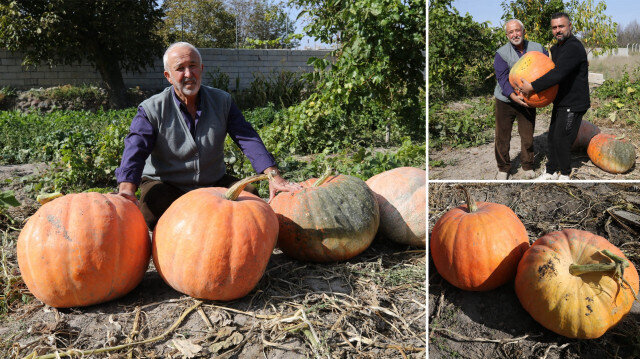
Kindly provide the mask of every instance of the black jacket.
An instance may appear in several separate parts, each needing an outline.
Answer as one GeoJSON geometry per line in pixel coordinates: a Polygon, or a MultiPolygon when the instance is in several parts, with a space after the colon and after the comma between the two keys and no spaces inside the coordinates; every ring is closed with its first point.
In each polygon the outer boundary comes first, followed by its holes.
{"type": "Polygon", "coordinates": [[[555,108],[568,108],[573,112],[585,111],[590,107],[590,103],[588,81],[588,64],[587,55],[584,46],[575,36],[572,35],[561,44],[557,44],[551,47],[550,51],[555,67],[546,74],[533,82],[531,84],[535,92],[539,92],[559,83],[559,88],[558,93],[553,103],[555,108]]]}

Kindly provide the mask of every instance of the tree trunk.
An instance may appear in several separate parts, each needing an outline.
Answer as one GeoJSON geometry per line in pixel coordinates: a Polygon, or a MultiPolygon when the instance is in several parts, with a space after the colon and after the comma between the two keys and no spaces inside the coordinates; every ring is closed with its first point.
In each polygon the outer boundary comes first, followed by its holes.
{"type": "Polygon", "coordinates": [[[96,60],[96,66],[106,86],[107,91],[109,95],[109,99],[112,105],[113,106],[118,109],[124,108],[128,105],[126,95],[126,88],[123,79],[121,70],[118,65],[118,61],[113,61],[108,59],[104,56],[99,56],[96,60]]]}

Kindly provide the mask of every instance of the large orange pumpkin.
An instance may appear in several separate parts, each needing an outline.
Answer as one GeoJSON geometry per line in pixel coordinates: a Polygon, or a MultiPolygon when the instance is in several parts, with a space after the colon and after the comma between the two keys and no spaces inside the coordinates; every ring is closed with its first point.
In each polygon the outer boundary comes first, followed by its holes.
{"type": "Polygon", "coordinates": [[[345,175],[336,175],[317,179],[313,178],[300,183],[304,189],[292,192],[281,192],[270,203],[279,218],[280,228],[278,239],[278,246],[286,255],[299,260],[317,262],[329,262],[346,260],[355,256],[367,249],[373,240],[378,229],[380,218],[378,205],[374,194],[364,181],[356,177],[345,175]]]}
{"type": "Polygon", "coordinates": [[[175,290],[202,299],[227,301],[243,297],[253,289],[262,277],[276,243],[278,231],[278,220],[270,206],[259,197],[242,190],[248,183],[266,178],[266,175],[258,175],[241,181],[230,189],[214,187],[196,189],[185,194],[172,203],[159,220],[153,232],[152,254],[154,263],[161,277],[175,290]]]}
{"type": "Polygon", "coordinates": [[[44,303],[54,307],[66,307],[85,306],[105,302],[125,295],[139,284],[148,267],[150,255],[150,241],[147,227],[140,211],[131,201],[114,194],[93,193],[68,194],[45,204],[29,219],[21,232],[17,244],[17,254],[19,267],[24,281],[31,292],[44,303]]]}
{"type": "Polygon", "coordinates": [[[589,120],[582,119],[578,133],[576,138],[574,142],[571,147],[571,151],[584,151],[587,149],[590,142],[593,137],[601,132],[598,126],[588,121],[589,120]]]}
{"type": "Polygon", "coordinates": [[[636,159],[635,147],[627,140],[608,134],[601,133],[594,136],[589,143],[587,150],[588,158],[597,166],[605,171],[612,173],[623,173],[632,168],[635,163],[636,159]]]}
{"type": "Polygon", "coordinates": [[[400,167],[374,175],[365,182],[376,195],[380,211],[380,222],[379,231],[386,237],[398,243],[424,247],[426,243],[426,171],[412,167],[400,167]]]}
{"type": "MultiPolygon", "coordinates": [[[[552,60],[541,52],[535,51],[529,51],[522,56],[514,65],[511,69],[509,75],[509,81],[514,88],[520,87],[522,83],[521,79],[532,82],[544,75],[556,66],[552,60]]],[[[558,90],[558,85],[555,85],[538,93],[533,93],[528,96],[523,96],[525,103],[532,107],[544,107],[551,103],[556,97],[558,90]]],[[[517,94],[521,95],[520,91],[515,90],[517,94]]]]}
{"type": "Polygon", "coordinates": [[[449,283],[464,290],[477,291],[484,291],[493,289],[514,278],[519,260],[529,246],[527,231],[515,213],[508,207],[501,204],[486,202],[475,202],[468,192],[463,188],[466,198],[467,204],[451,209],[438,220],[432,230],[430,240],[430,252],[437,270],[449,283]]]}
{"type": "Polygon", "coordinates": [[[572,338],[590,339],[599,337],[621,320],[624,315],[629,312],[634,301],[634,293],[638,292],[638,273],[621,251],[604,238],[588,232],[574,229],[566,229],[561,231],[549,233],[538,239],[524,255],[519,264],[515,284],[516,293],[522,305],[533,318],[545,327],[561,335],[572,338]],[[616,267],[624,280],[619,281],[615,275],[616,267]]]}

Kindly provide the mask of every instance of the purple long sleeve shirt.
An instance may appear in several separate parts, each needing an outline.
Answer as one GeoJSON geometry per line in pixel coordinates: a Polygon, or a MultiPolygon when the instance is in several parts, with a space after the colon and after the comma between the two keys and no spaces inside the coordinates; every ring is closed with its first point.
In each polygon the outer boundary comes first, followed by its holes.
{"type": "MultiPolygon", "coordinates": [[[[130,182],[139,186],[146,160],[151,153],[158,135],[149,121],[144,109],[140,106],[131,124],[129,133],[125,139],[125,146],[120,167],[115,170],[117,182],[130,182]]],[[[244,117],[233,101],[229,110],[227,126],[227,132],[232,139],[240,148],[250,161],[255,171],[260,174],[269,167],[276,165],[274,158],[267,150],[258,134],[244,117]]],[[[174,100],[182,113],[188,128],[193,137],[201,114],[199,99],[195,118],[191,116],[186,107],[178,98],[172,90],[174,100]]]]}
{"type": "MultiPolygon", "coordinates": [[[[515,92],[509,81],[509,73],[511,69],[505,60],[496,52],[494,60],[494,68],[497,80],[502,90],[502,94],[509,99],[510,94],[515,92]]],[[[526,47],[521,53],[512,43],[512,45],[518,56],[518,57],[522,57],[526,52],[526,47]]],[[[544,48],[543,53],[548,57],[548,52],[544,48]]]]}

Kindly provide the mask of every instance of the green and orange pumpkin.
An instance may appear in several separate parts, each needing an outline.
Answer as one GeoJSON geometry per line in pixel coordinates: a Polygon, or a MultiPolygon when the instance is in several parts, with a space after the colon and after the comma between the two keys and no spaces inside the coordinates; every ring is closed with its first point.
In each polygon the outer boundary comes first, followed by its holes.
{"type": "Polygon", "coordinates": [[[148,267],[150,256],[150,241],[147,226],[139,209],[130,201],[117,194],[85,193],[69,194],[46,203],[29,219],[20,234],[17,243],[17,258],[22,278],[33,295],[51,307],[67,307],[86,306],[101,303],[124,296],[140,283],[148,267]]]}
{"type": "MultiPolygon", "coordinates": [[[[509,75],[509,83],[516,89],[522,85],[521,78],[531,83],[556,67],[552,60],[541,52],[535,51],[529,51],[522,56],[514,65],[511,69],[509,75]]],[[[533,93],[528,96],[524,96],[520,92],[516,90],[516,94],[523,96],[525,103],[532,107],[544,107],[554,101],[558,91],[558,85],[555,85],[538,93],[533,93]]]]}
{"type": "Polygon", "coordinates": [[[346,260],[356,256],[368,248],[373,240],[378,229],[380,218],[378,205],[374,194],[364,181],[356,177],[341,174],[332,176],[327,174],[320,179],[313,178],[300,183],[303,189],[292,192],[280,192],[270,203],[277,215],[280,226],[278,238],[278,246],[285,255],[302,261],[319,262],[332,262],[346,260]]]}
{"type": "Polygon", "coordinates": [[[248,183],[266,178],[266,174],[250,177],[241,181],[229,189],[217,187],[201,188],[188,192],[173,202],[158,221],[153,233],[152,255],[155,266],[166,283],[179,292],[201,299],[227,301],[240,298],[252,291],[262,277],[276,243],[278,231],[278,220],[270,206],[261,198],[243,190],[248,183]]]}
{"type": "Polygon", "coordinates": [[[635,147],[627,140],[623,138],[608,134],[601,133],[594,136],[589,143],[587,150],[588,158],[597,166],[607,172],[614,173],[622,173],[626,172],[634,166],[636,159],[635,147]]]}
{"type": "Polygon", "coordinates": [[[430,252],[437,270],[443,278],[453,285],[463,290],[476,291],[487,291],[502,285],[514,278],[519,260],[529,246],[527,231],[517,215],[507,206],[500,204],[488,202],[475,202],[466,189],[462,188],[465,194],[467,204],[449,210],[437,221],[432,230],[430,238],[430,252]]]}
{"type": "Polygon", "coordinates": [[[538,239],[524,255],[519,263],[515,283],[515,288],[518,298],[525,309],[535,320],[548,329],[558,334],[571,338],[590,339],[600,337],[611,327],[617,324],[631,308],[638,290],[638,274],[635,268],[620,250],[604,238],[585,231],[573,229],[566,229],[561,231],[549,233],[538,239]]]}
{"type": "Polygon", "coordinates": [[[400,167],[377,174],[369,178],[366,182],[376,196],[380,211],[380,223],[379,230],[385,237],[402,244],[424,247],[426,243],[426,171],[412,167],[400,167]]]}

